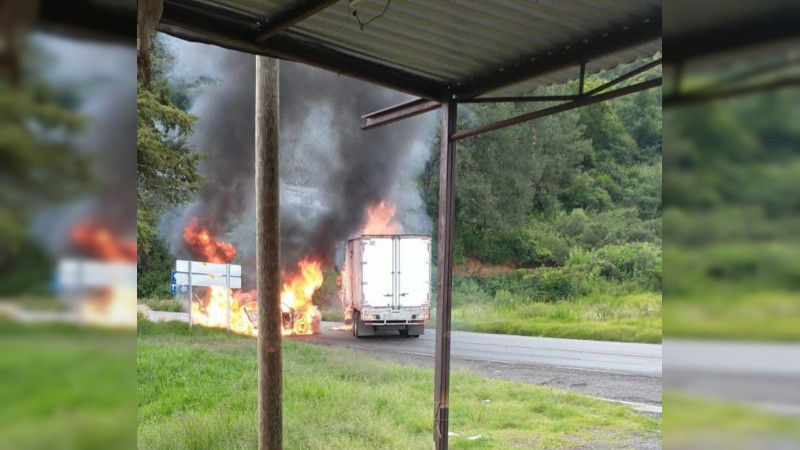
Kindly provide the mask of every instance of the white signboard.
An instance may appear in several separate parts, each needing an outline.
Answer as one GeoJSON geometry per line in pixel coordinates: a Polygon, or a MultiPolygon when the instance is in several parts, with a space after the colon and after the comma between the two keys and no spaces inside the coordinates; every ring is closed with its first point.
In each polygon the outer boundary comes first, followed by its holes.
{"type": "MultiPolygon", "coordinates": [[[[194,265],[191,277],[191,285],[197,287],[211,287],[209,286],[229,287],[232,289],[241,289],[241,277],[230,277],[230,283],[229,285],[225,276],[226,275],[200,274],[194,272],[194,265]]],[[[176,285],[189,285],[189,274],[179,272],[175,274],[176,285]]]]}
{"type": "MultiPolygon", "coordinates": [[[[226,276],[226,268],[229,267],[231,277],[241,277],[241,266],[231,264],[191,261],[191,270],[192,274],[205,274],[226,276]]],[[[176,271],[180,273],[188,273],[190,261],[184,260],[176,260],[176,271]]]]}
{"type": "MultiPolygon", "coordinates": [[[[176,260],[176,269],[172,275],[171,291],[175,292],[179,290],[183,292],[182,286],[188,286],[188,290],[190,302],[194,302],[193,287],[226,287],[227,305],[227,327],[230,331],[231,289],[241,289],[241,266],[228,264],[181,260],[176,260]]],[[[193,320],[190,306],[189,311],[189,323],[192,327],[193,320]]]]}
{"type": "Polygon", "coordinates": [[[68,290],[86,288],[109,287],[131,287],[136,286],[137,280],[136,265],[131,263],[116,263],[100,261],[68,259],[64,259],[59,262],[57,274],[58,286],[62,289],[68,290]]]}

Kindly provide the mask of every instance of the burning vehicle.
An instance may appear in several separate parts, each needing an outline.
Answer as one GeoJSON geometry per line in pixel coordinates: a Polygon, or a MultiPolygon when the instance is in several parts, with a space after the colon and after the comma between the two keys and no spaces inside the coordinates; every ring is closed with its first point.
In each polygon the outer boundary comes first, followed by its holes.
{"type": "Polygon", "coordinates": [[[355,337],[372,336],[381,331],[398,331],[401,336],[416,337],[424,333],[425,322],[429,319],[430,299],[430,270],[431,242],[429,236],[401,234],[388,235],[362,235],[347,241],[342,286],[340,296],[355,337]]]}
{"type": "Polygon", "coordinates": [[[367,209],[368,220],[360,235],[353,237],[346,242],[340,278],[337,282],[341,302],[345,312],[345,323],[351,325],[353,334],[356,338],[374,335],[381,331],[398,331],[401,336],[416,337],[424,333],[424,327],[430,315],[431,237],[426,235],[404,234],[401,225],[395,221],[395,206],[386,200],[371,205],[367,209]]]}
{"type": "MultiPolygon", "coordinates": [[[[282,271],[283,282],[280,296],[283,314],[283,335],[306,335],[318,333],[321,322],[321,314],[317,306],[312,304],[312,295],[323,283],[322,263],[318,259],[307,257],[297,262],[296,266],[282,271]]],[[[204,289],[197,289],[191,304],[192,321],[199,325],[211,327],[226,328],[228,320],[228,300],[230,297],[230,326],[232,331],[253,336],[258,334],[257,290],[246,291],[242,290],[234,292],[223,286],[212,286],[204,289]]],[[[236,255],[236,248],[232,244],[216,239],[202,220],[194,218],[184,227],[184,241],[195,256],[205,262],[222,263],[230,263],[236,255]]]]}
{"type": "MultiPolygon", "coordinates": [[[[310,314],[305,315],[296,310],[289,304],[282,301],[281,305],[282,315],[282,327],[284,335],[294,334],[297,335],[304,335],[313,334],[319,332],[322,317],[321,313],[316,305],[312,305],[310,314]]],[[[257,297],[254,290],[252,293],[247,293],[240,296],[240,303],[254,329],[258,330],[258,312],[257,297]]]]}

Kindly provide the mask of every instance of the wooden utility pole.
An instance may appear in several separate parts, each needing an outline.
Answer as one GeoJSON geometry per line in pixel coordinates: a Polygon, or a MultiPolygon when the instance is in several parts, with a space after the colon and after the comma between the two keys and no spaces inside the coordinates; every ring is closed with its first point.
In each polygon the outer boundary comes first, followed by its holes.
{"type": "Polygon", "coordinates": [[[282,365],[281,342],[279,215],[279,72],[278,60],[256,55],[255,130],[255,174],[257,218],[257,240],[258,334],[258,432],[259,450],[282,450],[282,365]]]}
{"type": "Polygon", "coordinates": [[[446,100],[442,105],[442,117],[439,182],[438,245],[437,307],[436,314],[437,319],[435,349],[434,437],[434,450],[446,450],[448,445],[449,392],[450,366],[452,265],[453,247],[455,143],[451,138],[454,132],[457,119],[457,104],[449,93],[446,100]]]}

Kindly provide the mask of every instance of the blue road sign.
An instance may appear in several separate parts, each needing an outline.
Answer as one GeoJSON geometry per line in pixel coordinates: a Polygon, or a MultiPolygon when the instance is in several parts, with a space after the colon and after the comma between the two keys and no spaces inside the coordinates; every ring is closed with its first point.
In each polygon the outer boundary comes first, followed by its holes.
{"type": "Polygon", "coordinates": [[[176,277],[176,270],[172,270],[171,272],[170,293],[175,295],[178,291],[178,287],[176,277]]]}

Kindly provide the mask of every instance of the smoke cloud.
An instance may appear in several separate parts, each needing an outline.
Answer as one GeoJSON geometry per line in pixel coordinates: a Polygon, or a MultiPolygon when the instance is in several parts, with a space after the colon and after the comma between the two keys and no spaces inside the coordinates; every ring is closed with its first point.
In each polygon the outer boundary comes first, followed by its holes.
{"type": "Polygon", "coordinates": [[[78,221],[89,218],[131,242],[136,240],[136,210],[137,204],[135,195],[136,177],[136,110],[129,106],[135,104],[135,50],[129,47],[91,43],[37,34],[33,38],[45,54],[58,56],[43,75],[53,85],[74,88],[79,105],[78,113],[87,119],[86,126],[72,142],[75,151],[90,156],[92,160],[92,174],[95,185],[92,191],[73,201],[50,207],[38,214],[32,224],[33,235],[54,255],[79,254],[70,237],[70,232],[78,221]]]}
{"type": "MultiPolygon", "coordinates": [[[[280,66],[281,178],[284,184],[318,189],[327,195],[327,210],[317,212],[292,203],[281,193],[281,246],[283,267],[289,268],[305,254],[328,258],[337,245],[356,234],[364,226],[366,206],[384,199],[394,201],[405,232],[428,233],[431,225],[418,191],[412,183],[428,159],[434,122],[433,117],[420,117],[370,131],[360,130],[360,115],[410,99],[407,95],[302,65],[283,61],[280,66]]],[[[208,181],[193,204],[165,219],[163,230],[168,230],[173,253],[188,256],[182,238],[181,228],[193,217],[211,217],[215,235],[231,240],[237,247],[240,260],[245,265],[254,264],[255,225],[254,172],[254,56],[168,38],[169,44],[176,56],[174,77],[208,75],[219,80],[219,84],[206,88],[197,98],[191,111],[199,117],[192,141],[195,151],[209,154],[201,168],[208,181]],[[203,60],[202,68],[213,69],[212,73],[198,73],[198,60],[203,60]]]]}

